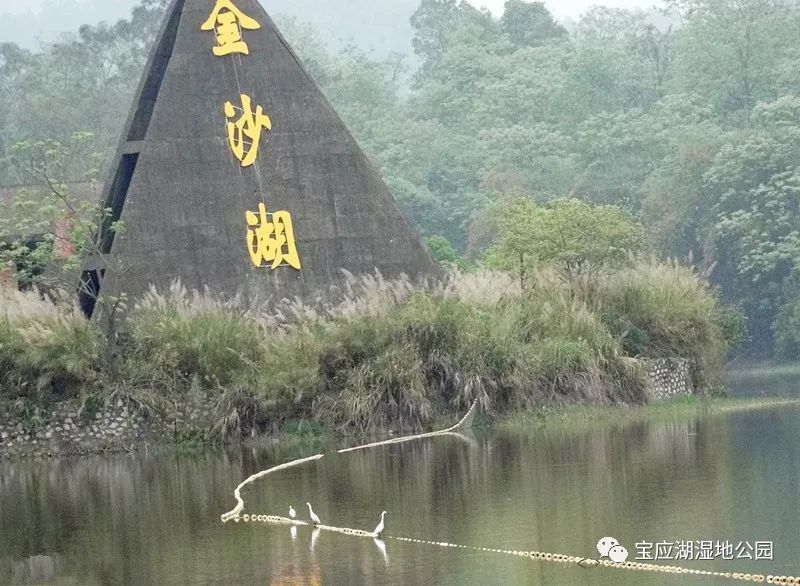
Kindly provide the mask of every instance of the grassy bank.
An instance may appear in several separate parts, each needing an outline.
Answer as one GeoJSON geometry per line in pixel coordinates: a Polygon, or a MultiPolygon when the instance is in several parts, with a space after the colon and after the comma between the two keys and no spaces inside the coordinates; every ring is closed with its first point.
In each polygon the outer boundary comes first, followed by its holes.
{"type": "Polygon", "coordinates": [[[543,428],[562,431],[574,431],[578,432],[599,427],[617,427],[639,422],[674,422],[703,417],[755,410],[771,409],[787,407],[800,407],[800,400],[777,398],[726,398],[703,396],[693,396],[674,399],[649,405],[634,405],[619,407],[575,405],[556,410],[545,408],[511,414],[499,423],[499,427],[511,431],[533,430],[543,428]]]}
{"type": "Polygon", "coordinates": [[[7,410],[30,410],[64,400],[92,402],[126,398],[146,409],[164,410],[198,392],[215,398],[217,415],[213,433],[221,437],[278,432],[305,423],[349,433],[428,428],[441,416],[466,408],[477,399],[490,415],[575,405],[634,405],[646,402],[644,358],[692,358],[696,385],[706,389],[715,386],[732,331],[730,317],[707,286],[689,270],[672,264],[642,263],[613,273],[569,280],[550,270],[535,274],[524,291],[509,277],[500,273],[454,274],[434,286],[418,286],[402,280],[388,282],[376,277],[347,280],[335,303],[316,307],[288,301],[266,312],[186,291],[176,284],[168,293],[152,292],[130,312],[123,338],[111,345],[99,329],[83,320],[72,307],[52,305],[30,294],[6,293],[0,300],[0,398],[7,410]]]}

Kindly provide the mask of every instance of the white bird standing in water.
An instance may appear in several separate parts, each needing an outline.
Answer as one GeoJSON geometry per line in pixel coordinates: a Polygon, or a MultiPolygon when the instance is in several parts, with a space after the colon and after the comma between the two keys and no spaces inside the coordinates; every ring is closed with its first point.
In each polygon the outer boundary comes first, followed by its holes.
{"type": "Polygon", "coordinates": [[[291,519],[295,519],[296,517],[296,513],[295,509],[291,506],[289,508],[289,515],[291,519]]]}
{"type": "Polygon", "coordinates": [[[314,526],[317,526],[321,524],[321,520],[320,519],[314,512],[309,502],[305,503],[307,504],[309,510],[309,514],[310,518],[313,523],[314,526]]]}
{"type": "Polygon", "coordinates": [[[373,532],[373,537],[380,537],[385,529],[385,522],[384,522],[387,512],[383,511],[381,515],[381,519],[378,525],[373,532]]]}

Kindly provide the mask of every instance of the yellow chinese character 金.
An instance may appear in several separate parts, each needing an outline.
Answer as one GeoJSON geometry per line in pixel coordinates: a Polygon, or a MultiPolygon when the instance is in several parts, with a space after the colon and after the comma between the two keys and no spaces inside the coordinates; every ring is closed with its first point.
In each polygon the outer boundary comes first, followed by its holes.
{"type": "Polygon", "coordinates": [[[268,214],[264,203],[260,203],[258,214],[247,210],[245,215],[248,228],[247,235],[247,247],[254,267],[261,267],[265,263],[271,263],[271,269],[275,270],[282,265],[288,265],[300,271],[301,264],[294,237],[291,215],[285,211],[280,211],[273,214],[268,214]]]}
{"type": "Polygon", "coordinates": [[[213,53],[218,56],[224,56],[236,53],[249,54],[249,48],[242,38],[242,30],[256,30],[261,28],[260,23],[244,14],[234,5],[232,0],[217,0],[214,8],[209,18],[202,25],[200,29],[206,31],[215,30],[216,34],[217,45],[213,49],[213,53]]]}
{"type": "Polygon", "coordinates": [[[250,96],[241,94],[242,108],[237,108],[230,102],[225,102],[224,111],[228,121],[226,126],[229,145],[234,155],[241,163],[244,168],[251,165],[256,161],[262,130],[271,130],[272,126],[271,119],[263,112],[263,108],[259,106],[253,111],[250,96]],[[238,109],[242,114],[236,121],[232,120],[236,115],[238,109]]]}

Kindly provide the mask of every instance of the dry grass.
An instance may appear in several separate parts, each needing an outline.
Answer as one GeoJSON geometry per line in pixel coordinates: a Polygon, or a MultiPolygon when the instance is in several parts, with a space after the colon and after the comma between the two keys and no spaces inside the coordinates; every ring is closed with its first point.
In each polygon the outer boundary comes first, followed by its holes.
{"type": "Polygon", "coordinates": [[[0,287],[0,318],[13,321],[31,319],[54,318],[59,317],[72,310],[72,306],[54,303],[50,300],[44,298],[35,291],[22,292],[6,287],[0,287]]]}
{"type": "Polygon", "coordinates": [[[700,368],[711,368],[726,349],[715,322],[720,306],[711,291],[691,272],[674,265],[644,263],[625,271],[591,280],[567,282],[555,271],[544,270],[532,275],[524,292],[510,276],[495,272],[464,274],[452,272],[436,283],[414,283],[408,279],[386,280],[379,275],[347,276],[325,301],[286,300],[272,307],[242,308],[240,299],[224,300],[208,293],[189,292],[178,283],[162,294],[152,289],[132,311],[121,366],[111,373],[104,367],[99,334],[64,307],[53,306],[28,294],[9,294],[0,300],[7,316],[0,325],[0,360],[14,376],[4,378],[2,393],[8,395],[24,381],[25,369],[34,363],[54,393],[62,380],[89,388],[124,388],[131,396],[160,394],[178,399],[196,387],[219,396],[218,432],[225,435],[275,431],[296,420],[312,420],[346,432],[426,428],[445,412],[468,407],[477,398],[490,413],[572,404],[634,404],[643,402],[645,381],[641,357],[666,355],[691,358],[706,356],[700,368]]]}
{"type": "Polygon", "coordinates": [[[25,401],[41,406],[54,401],[78,396],[82,393],[97,391],[105,379],[104,354],[105,347],[103,336],[85,320],[79,310],[74,306],[59,300],[53,301],[44,299],[34,292],[20,292],[3,289],[0,293],[0,400],[25,401]]]}

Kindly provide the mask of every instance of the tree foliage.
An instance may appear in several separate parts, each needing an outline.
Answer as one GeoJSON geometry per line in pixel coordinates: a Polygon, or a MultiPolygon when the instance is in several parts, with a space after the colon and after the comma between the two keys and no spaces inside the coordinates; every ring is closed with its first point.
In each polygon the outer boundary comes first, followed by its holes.
{"type": "MultiPolygon", "coordinates": [[[[501,18],[462,0],[421,0],[412,18],[414,58],[397,55],[379,58],[355,47],[332,53],[310,26],[280,19],[282,29],[387,182],[406,214],[425,236],[441,235],[460,254],[479,259],[488,247],[525,246],[533,263],[533,242],[515,241],[514,223],[497,229],[490,221],[507,194],[537,194],[537,204],[519,202],[521,217],[547,227],[556,210],[568,205],[579,221],[585,212],[571,200],[581,199],[592,213],[612,209],[644,225],[647,243],[655,253],[689,262],[712,279],[726,300],[740,306],[749,318],[755,349],[769,353],[782,309],[796,298],[800,220],[798,213],[800,114],[800,11],[795,4],[775,0],[674,0],[664,12],[637,13],[604,7],[592,8],[569,35],[540,2],[508,0],[501,18]]],[[[32,53],[10,44],[0,45],[0,100],[10,106],[0,111],[0,181],[17,184],[23,176],[9,164],[13,144],[53,140],[65,145],[77,131],[94,134],[102,171],[114,145],[163,9],[163,0],[143,0],[130,19],[111,25],[90,26],[32,53]]],[[[73,178],[82,176],[97,165],[80,159],[73,178]]],[[[577,262],[569,248],[556,263],[577,262]]]]}
{"type": "Polygon", "coordinates": [[[543,2],[526,2],[522,0],[507,0],[503,15],[500,20],[502,31],[506,33],[511,41],[518,46],[537,46],[551,39],[563,37],[567,35],[566,29],[555,21],[543,2]]]}
{"type": "Polygon", "coordinates": [[[595,273],[604,267],[625,265],[637,254],[643,252],[644,236],[642,227],[636,223],[628,212],[618,206],[589,204],[577,199],[555,200],[546,205],[541,205],[526,197],[515,197],[498,200],[492,207],[493,225],[496,236],[485,256],[489,266],[518,273],[524,286],[525,276],[533,269],[553,265],[569,278],[586,273],[595,273]]]}
{"type": "MultiPolygon", "coordinates": [[[[97,162],[101,157],[94,149],[96,143],[93,134],[77,133],[64,143],[54,140],[27,141],[15,144],[10,151],[11,162],[23,178],[28,180],[29,186],[18,190],[0,217],[0,266],[14,265],[20,283],[24,286],[38,285],[57,288],[78,287],[77,276],[83,257],[94,252],[94,236],[98,225],[108,212],[100,208],[98,198],[97,168],[90,165],[92,161],[97,162]],[[88,170],[79,175],[75,170],[76,165],[82,168],[88,165],[88,170]]],[[[112,225],[112,230],[123,230],[123,224],[119,222],[112,225]]]]}

